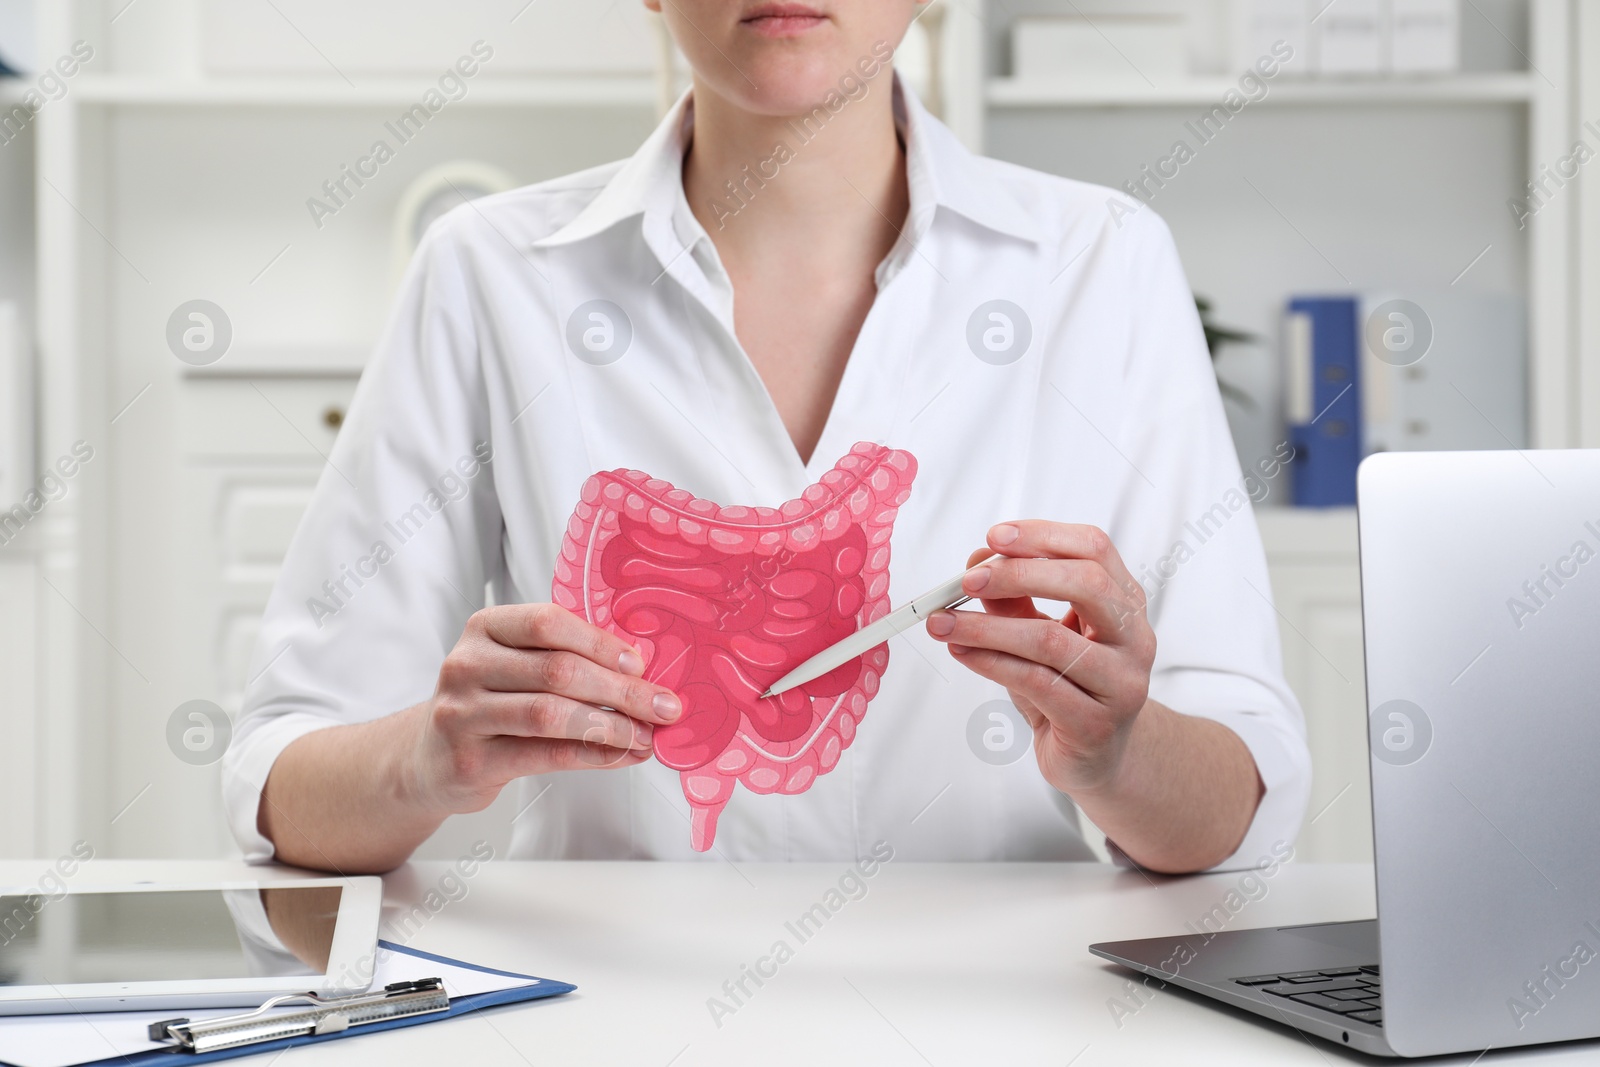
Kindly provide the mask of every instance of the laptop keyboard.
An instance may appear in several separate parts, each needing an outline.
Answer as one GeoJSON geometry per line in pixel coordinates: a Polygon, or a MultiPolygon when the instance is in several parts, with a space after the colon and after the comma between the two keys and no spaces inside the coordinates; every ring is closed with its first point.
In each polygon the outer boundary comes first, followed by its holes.
{"type": "Polygon", "coordinates": [[[1378,964],[1362,966],[1250,976],[1233,979],[1235,983],[1339,1016],[1382,1027],[1381,982],[1378,964]]]}

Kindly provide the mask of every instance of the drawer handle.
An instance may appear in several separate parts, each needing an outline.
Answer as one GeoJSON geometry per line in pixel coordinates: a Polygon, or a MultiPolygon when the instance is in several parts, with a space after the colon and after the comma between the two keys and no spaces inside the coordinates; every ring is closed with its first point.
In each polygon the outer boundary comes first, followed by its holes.
{"type": "Polygon", "coordinates": [[[323,412],[322,421],[327,428],[336,432],[341,428],[345,419],[345,411],[339,406],[330,406],[323,412]]]}

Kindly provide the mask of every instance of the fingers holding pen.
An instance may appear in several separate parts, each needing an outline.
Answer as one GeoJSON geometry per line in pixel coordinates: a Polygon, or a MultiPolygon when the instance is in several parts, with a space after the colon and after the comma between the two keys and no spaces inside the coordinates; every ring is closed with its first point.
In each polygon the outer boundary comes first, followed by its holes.
{"type": "Polygon", "coordinates": [[[985,612],[948,610],[934,613],[926,624],[930,635],[949,646],[965,665],[985,677],[1018,691],[1041,693],[1065,681],[1093,695],[1107,694],[1117,689],[1123,671],[1114,652],[1049,618],[1018,618],[992,615],[985,612]]]}
{"type": "Polygon", "coordinates": [[[948,646],[964,666],[1038,703],[1047,713],[1079,707],[1085,697],[1108,707],[1138,707],[1146,700],[1157,640],[1147,618],[1144,590],[1134,581],[1107,534],[1090,525],[1030,520],[999,524],[989,530],[987,548],[974,552],[961,591],[983,603],[984,611],[938,611],[928,618],[927,633],[948,646]],[[1039,610],[1034,599],[1068,604],[1066,614],[1060,620],[1039,610]]]}
{"type": "Polygon", "coordinates": [[[973,564],[963,581],[963,592],[981,600],[990,613],[1025,618],[1047,618],[1032,605],[1033,598],[1071,603],[1076,621],[1098,641],[1124,645],[1140,643],[1150,629],[1145,620],[1145,592],[1132,577],[1106,533],[1093,526],[1027,520],[990,529],[990,547],[1004,557],[990,561],[984,552],[974,553],[973,564]]]}

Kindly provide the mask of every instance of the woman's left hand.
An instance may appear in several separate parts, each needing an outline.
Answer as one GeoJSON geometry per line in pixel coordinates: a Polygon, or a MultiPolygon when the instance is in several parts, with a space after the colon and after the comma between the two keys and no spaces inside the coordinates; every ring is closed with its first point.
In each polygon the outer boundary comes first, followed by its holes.
{"type": "Polygon", "coordinates": [[[997,525],[988,532],[989,549],[974,552],[968,567],[998,552],[1007,558],[972,569],[964,578],[963,591],[984,603],[984,611],[939,611],[928,618],[927,630],[971,670],[1006,687],[1012,701],[1033,728],[1035,753],[1045,779],[1065,793],[1113,788],[1134,724],[1147,702],[1156,638],[1147,618],[1145,592],[1129,572],[1107,534],[1094,526],[1032,520],[997,525]],[[1034,597],[1070,603],[1070,609],[1060,621],[1037,610],[1034,597]]]}

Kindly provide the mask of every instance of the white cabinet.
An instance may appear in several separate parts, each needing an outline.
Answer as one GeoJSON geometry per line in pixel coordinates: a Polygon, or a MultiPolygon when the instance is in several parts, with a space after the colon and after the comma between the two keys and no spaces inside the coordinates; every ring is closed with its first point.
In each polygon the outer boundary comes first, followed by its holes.
{"type": "Polygon", "coordinates": [[[184,391],[181,497],[189,517],[183,525],[190,544],[184,554],[189,568],[184,588],[189,603],[181,614],[193,637],[188,643],[208,669],[195,677],[200,689],[232,715],[238,711],[259,620],[290,541],[307,506],[355,387],[351,378],[248,382],[231,380],[191,382],[184,391]]]}
{"type": "Polygon", "coordinates": [[[114,815],[132,796],[140,798],[106,830],[110,846],[123,854],[211,856],[232,848],[219,807],[219,763],[186,763],[169,748],[167,722],[178,706],[194,699],[214,702],[230,716],[237,714],[259,618],[353,392],[354,377],[231,379],[175,375],[142,399],[119,425],[130,423],[127,439],[112,441],[106,458],[134,465],[120,467],[114,500],[119,526],[109,548],[119,593],[107,636],[127,658],[111,671],[113,711],[102,728],[113,751],[102,802],[114,815]]]}

